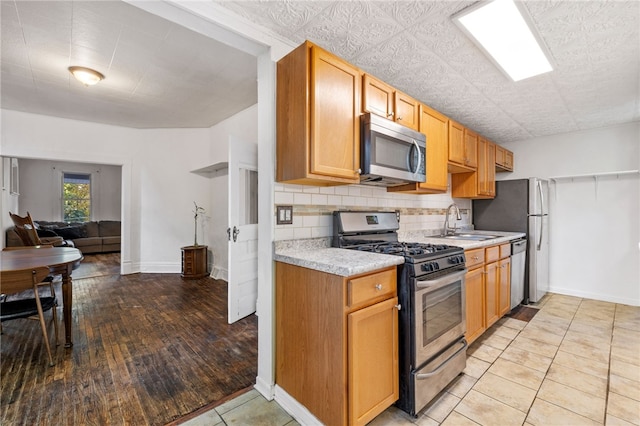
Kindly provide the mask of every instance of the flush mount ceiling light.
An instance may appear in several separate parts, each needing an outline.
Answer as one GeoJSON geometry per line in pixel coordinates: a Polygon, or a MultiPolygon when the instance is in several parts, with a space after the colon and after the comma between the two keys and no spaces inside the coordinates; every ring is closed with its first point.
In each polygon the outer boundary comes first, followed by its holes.
{"type": "Polygon", "coordinates": [[[540,38],[536,32],[531,20],[525,8],[511,0],[494,0],[480,2],[452,16],[453,22],[483,50],[496,65],[502,71],[514,81],[521,80],[554,70],[540,38]]]}
{"type": "Polygon", "coordinates": [[[73,76],[79,81],[86,86],[94,85],[105,78],[104,75],[97,71],[89,68],[77,66],[70,66],[68,69],[73,76]]]}

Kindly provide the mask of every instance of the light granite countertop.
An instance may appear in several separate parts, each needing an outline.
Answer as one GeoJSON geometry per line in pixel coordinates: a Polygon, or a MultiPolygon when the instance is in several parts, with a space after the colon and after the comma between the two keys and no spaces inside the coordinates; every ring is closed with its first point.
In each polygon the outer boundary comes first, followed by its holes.
{"type": "MultiPolygon", "coordinates": [[[[348,249],[343,249],[331,247],[331,238],[317,238],[313,239],[278,241],[274,242],[274,260],[307,268],[346,277],[374,271],[388,267],[403,264],[405,260],[400,256],[380,254],[348,249]]],[[[471,241],[436,237],[420,231],[399,233],[399,241],[450,245],[460,247],[466,250],[505,243],[525,236],[525,233],[489,231],[476,231],[471,232],[480,234],[495,235],[499,237],[483,241],[471,241]]]]}
{"type": "Polygon", "coordinates": [[[404,258],[400,256],[372,253],[355,250],[335,248],[320,248],[312,250],[299,250],[293,249],[276,251],[274,255],[274,260],[340,276],[346,277],[369,272],[391,266],[399,265],[404,263],[404,258]]]}

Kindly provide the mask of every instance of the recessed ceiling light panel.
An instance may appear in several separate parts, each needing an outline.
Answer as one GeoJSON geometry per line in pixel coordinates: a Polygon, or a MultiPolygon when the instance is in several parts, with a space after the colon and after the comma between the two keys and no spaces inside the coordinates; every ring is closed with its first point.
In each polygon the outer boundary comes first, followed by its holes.
{"type": "Polygon", "coordinates": [[[521,80],[554,70],[541,38],[537,33],[525,8],[511,0],[493,0],[480,2],[452,16],[454,23],[508,76],[514,81],[521,80]]]}

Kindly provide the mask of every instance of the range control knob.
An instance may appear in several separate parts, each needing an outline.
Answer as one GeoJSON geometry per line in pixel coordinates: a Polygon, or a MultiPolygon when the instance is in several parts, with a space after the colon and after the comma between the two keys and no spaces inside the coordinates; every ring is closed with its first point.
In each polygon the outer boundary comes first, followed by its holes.
{"type": "Polygon", "coordinates": [[[439,264],[436,262],[428,262],[430,263],[425,263],[421,265],[421,267],[422,271],[427,272],[437,271],[439,268],[439,264]]]}
{"type": "Polygon", "coordinates": [[[452,256],[448,258],[449,263],[454,264],[460,264],[465,262],[465,260],[464,255],[455,255],[457,256],[452,256]]]}

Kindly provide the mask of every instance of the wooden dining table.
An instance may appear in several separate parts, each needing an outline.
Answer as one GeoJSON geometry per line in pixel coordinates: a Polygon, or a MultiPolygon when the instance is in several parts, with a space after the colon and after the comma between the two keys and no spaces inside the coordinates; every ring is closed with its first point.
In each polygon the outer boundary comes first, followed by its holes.
{"type": "Polygon", "coordinates": [[[44,266],[48,267],[52,274],[58,275],[62,275],[62,285],[63,313],[65,332],[65,347],[69,347],[73,346],[72,337],[72,305],[73,301],[72,290],[72,271],[83,259],[82,253],[77,248],[59,247],[52,247],[50,248],[39,248],[4,251],[0,251],[0,270],[5,271],[21,270],[44,266]]]}

